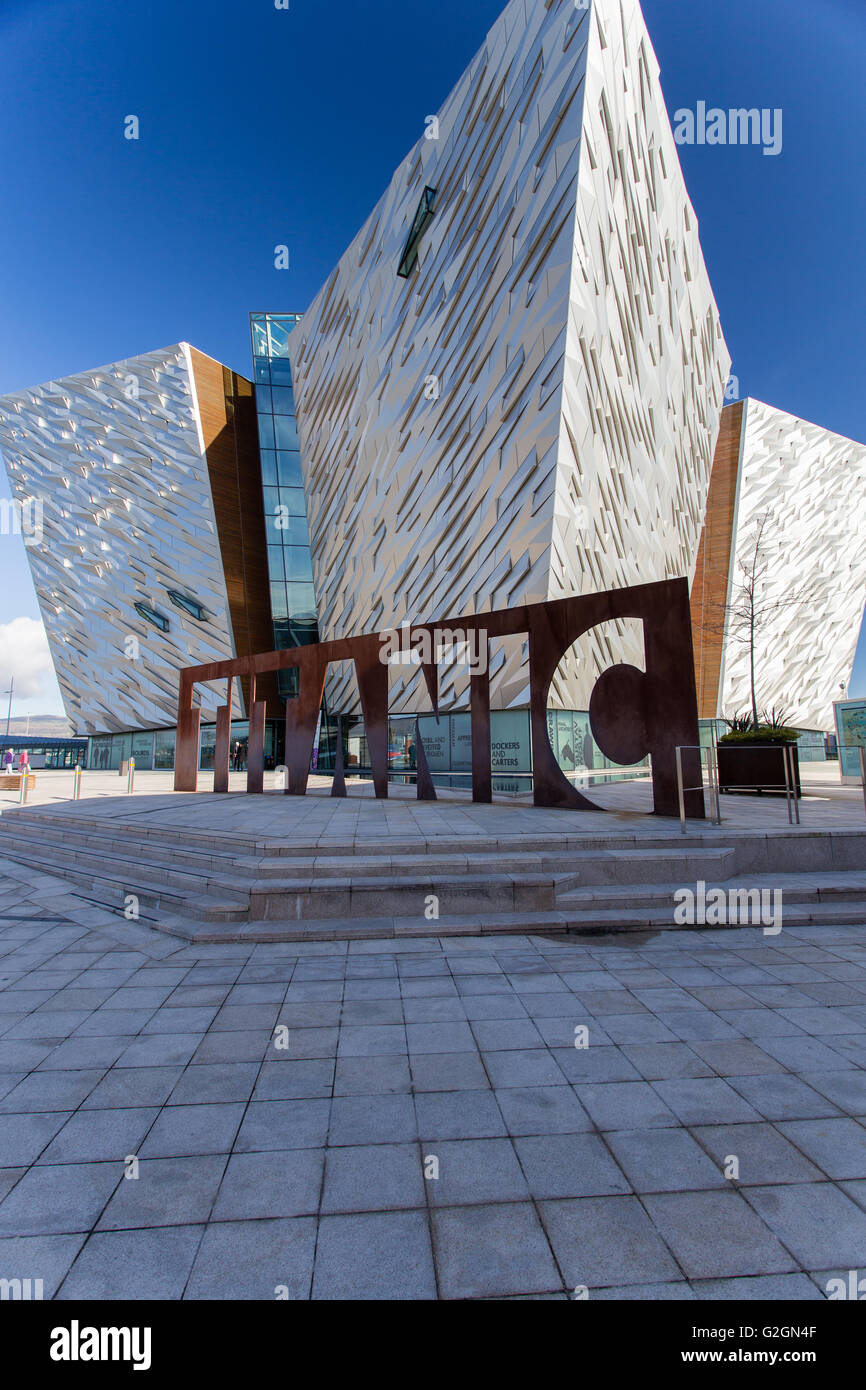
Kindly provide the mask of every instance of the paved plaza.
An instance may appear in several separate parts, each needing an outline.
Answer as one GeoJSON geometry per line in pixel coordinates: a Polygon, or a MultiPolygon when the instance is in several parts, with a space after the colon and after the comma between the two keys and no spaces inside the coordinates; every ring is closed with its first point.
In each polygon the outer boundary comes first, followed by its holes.
{"type": "Polygon", "coordinates": [[[607,938],[501,937],[192,947],[83,903],[66,883],[3,860],[0,874],[0,1277],[43,1279],[46,1299],[351,1299],[572,1298],[583,1287],[591,1299],[823,1299],[828,1279],[866,1268],[866,940],[861,927],[677,932],[607,938]]]}
{"type": "MultiPolygon", "coordinates": [[[[82,777],[80,802],[72,801],[73,771],[39,770],[26,798],[29,807],[103,815],[127,824],[174,824],[185,829],[291,838],[302,835],[305,843],[407,837],[521,835],[537,839],[549,832],[561,834],[564,827],[576,837],[625,829],[637,836],[679,835],[677,819],[652,816],[652,791],[650,778],[630,778],[609,782],[572,778],[574,785],[601,809],[581,812],[534,807],[530,792],[519,795],[497,794],[492,805],[473,805],[470,789],[440,788],[438,802],[417,801],[414,786],[390,782],[388,800],[375,801],[371,780],[347,777],[347,799],[331,799],[331,775],[311,774],[306,798],[286,797],[277,792],[277,774],[268,771],[264,778],[265,796],[245,797],[246,773],[230,773],[230,796],[212,794],[213,772],[200,772],[198,793],[173,793],[171,773],[135,770],[132,794],[127,794],[127,779],[112,771],[86,771],[82,777]]],[[[802,763],[801,829],[803,833],[866,829],[865,793],[859,783],[841,786],[838,762],[802,763]]],[[[785,795],[760,797],[727,795],[721,797],[723,824],[715,827],[710,820],[689,822],[704,835],[725,838],[732,830],[763,833],[788,828],[785,795]]],[[[0,813],[14,812],[20,803],[18,790],[5,791],[0,773],[0,813]]],[[[709,790],[705,781],[707,816],[712,812],[709,790]]]]}

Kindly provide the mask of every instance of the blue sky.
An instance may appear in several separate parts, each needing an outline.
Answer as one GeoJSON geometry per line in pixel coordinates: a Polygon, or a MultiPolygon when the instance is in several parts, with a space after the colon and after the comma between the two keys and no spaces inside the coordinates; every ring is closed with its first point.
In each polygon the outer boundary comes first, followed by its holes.
{"type": "MultiPolygon", "coordinates": [[[[0,22],[5,88],[0,120],[0,166],[5,170],[0,255],[5,272],[0,293],[0,394],[185,339],[244,373],[250,372],[249,309],[304,310],[478,46],[503,0],[374,0],[291,0],[288,12],[264,0],[3,0],[0,22]],[[274,270],[274,246],[290,247],[291,269],[274,270]],[[139,116],[141,139],[123,139],[124,117],[139,116]]],[[[863,339],[866,308],[862,256],[866,187],[862,174],[862,59],[866,46],[866,4],[861,0],[643,0],[669,112],[697,104],[784,109],[784,146],[775,159],[752,147],[682,147],[681,159],[741,392],[866,442],[863,339]]],[[[0,623],[39,614],[20,540],[0,539],[0,623]]],[[[59,694],[51,681],[42,692],[16,703],[16,712],[59,712],[59,694]]],[[[852,693],[866,693],[866,642],[862,642],[852,693]]]]}

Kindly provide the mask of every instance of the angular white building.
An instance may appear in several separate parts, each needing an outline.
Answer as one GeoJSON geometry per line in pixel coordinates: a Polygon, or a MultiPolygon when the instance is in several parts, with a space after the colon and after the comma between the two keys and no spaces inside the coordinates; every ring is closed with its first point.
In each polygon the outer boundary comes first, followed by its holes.
{"type": "Polygon", "coordinates": [[[724,409],[714,464],[706,520],[692,595],[696,669],[700,714],[708,718],[745,712],[751,708],[751,644],[746,626],[748,577],[755,573],[755,693],[759,714],[775,706],[794,728],[832,730],[833,703],[848,691],[866,597],[866,447],[751,398],[724,409]]]}
{"type": "MultiPolygon", "coordinates": [[[[590,10],[566,0],[512,0],[437,115],[431,117],[382,198],[289,339],[298,416],[320,632],[323,639],[632,584],[693,575],[729,359],[659,83],[658,67],[637,0],[595,0],[590,10]]],[[[587,638],[550,693],[563,708],[586,709],[594,679],[611,661],[643,662],[638,630],[604,627],[587,638]]],[[[503,709],[528,703],[526,653],[519,644],[494,654],[493,705],[503,709]]],[[[417,675],[393,671],[392,706],[396,712],[427,708],[417,675]]],[[[442,708],[459,707],[469,681],[465,667],[443,673],[442,708]]],[[[331,709],[354,708],[350,675],[328,682],[331,709]]]]}
{"type": "MultiPolygon", "coordinates": [[[[175,723],[179,670],[193,663],[215,661],[272,646],[270,612],[256,613],[256,580],[266,594],[265,539],[252,384],[183,343],[0,398],[0,440],[14,501],[35,500],[42,534],[32,537],[27,552],[66,713],[76,735],[171,726],[175,723]],[[239,519],[239,499],[245,504],[243,529],[239,519]]],[[[202,707],[215,706],[225,694],[203,690],[202,707]]],[[[235,687],[235,708],[242,718],[241,691],[235,687]]]]}
{"type": "MultiPolygon", "coordinates": [[[[77,733],[111,735],[111,758],[127,756],[126,731],[171,731],[180,668],[303,642],[374,632],[408,621],[446,620],[527,603],[694,574],[729,360],[659,81],[658,67],[637,0],[512,0],[437,114],[428,116],[382,198],[305,314],[251,314],[254,385],[184,343],[0,399],[0,441],[15,496],[43,499],[45,542],[28,551],[66,710],[77,733]]],[[[551,688],[553,739],[572,769],[589,737],[585,713],[596,677],[614,662],[643,663],[638,623],[597,627],[565,658],[551,688]]],[[[529,700],[526,642],[492,643],[491,701],[500,721],[520,723],[529,700]]],[[[444,665],[439,707],[451,713],[449,771],[467,758],[468,667],[444,665]]],[[[391,666],[391,712],[398,715],[430,708],[415,666],[391,666]]],[[[359,713],[353,672],[337,666],[327,677],[327,715],[359,713]]],[[[278,761],[287,684],[256,688],[268,705],[269,753],[278,761]]],[[[205,725],[224,692],[202,691],[205,725]]],[[[247,692],[235,689],[235,713],[242,722],[247,692]]]]}

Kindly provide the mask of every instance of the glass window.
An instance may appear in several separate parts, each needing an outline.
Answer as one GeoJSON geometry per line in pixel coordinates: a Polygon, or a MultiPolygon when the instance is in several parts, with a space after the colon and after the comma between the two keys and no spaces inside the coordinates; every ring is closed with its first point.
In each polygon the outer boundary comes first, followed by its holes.
{"type": "Polygon", "coordinates": [[[269,365],[269,360],[265,357],[255,357],[254,362],[255,382],[260,383],[268,384],[270,380],[269,365]]]}
{"type": "Polygon", "coordinates": [[[276,516],[277,510],[280,503],[280,499],[279,490],[275,487],[266,486],[263,488],[264,504],[266,517],[270,519],[276,516]]]}
{"type": "Polygon", "coordinates": [[[205,621],[207,613],[203,605],[193,598],[176,590],[166,590],[172,603],[199,621],[205,621]]]}
{"type": "Polygon", "coordinates": [[[278,480],[277,475],[277,456],[274,450],[261,449],[262,477],[264,486],[275,486],[278,480]]]}
{"type": "Polygon", "coordinates": [[[203,725],[201,729],[200,752],[200,761],[199,765],[201,770],[213,770],[215,753],[216,731],[215,725],[203,725]]]}
{"type": "Polygon", "coordinates": [[[280,486],[285,487],[301,487],[303,483],[300,458],[300,453],[296,451],[279,451],[276,456],[280,486]]]}
{"type": "Polygon", "coordinates": [[[283,385],[291,387],[292,383],[291,368],[288,359],[272,359],[270,363],[270,376],[271,382],[275,385],[283,385]]]}
{"type": "MultiPolygon", "coordinates": [[[[524,710],[511,711],[494,711],[491,715],[491,742],[492,768],[494,772],[506,773],[531,772],[531,740],[529,712],[524,710]]],[[[571,740],[571,715],[569,714],[569,736],[571,740]]]]}
{"type": "Polygon", "coordinates": [[[288,336],[290,328],[294,327],[294,323],[288,323],[270,316],[268,323],[270,339],[269,346],[269,356],[274,357],[288,357],[288,336]]]}
{"type": "Polygon", "coordinates": [[[572,713],[565,711],[557,711],[556,716],[559,763],[565,772],[575,771],[576,760],[572,713]]]}
{"type": "Polygon", "coordinates": [[[274,413],[278,415],[289,415],[294,416],[295,412],[293,390],[287,386],[274,386],[271,392],[274,413]]]}
{"type": "Polygon", "coordinates": [[[105,769],[109,767],[111,758],[111,737],[92,738],[90,749],[89,767],[95,769],[105,769]]]}
{"type": "Polygon", "coordinates": [[[271,599],[272,615],[275,622],[287,619],[288,614],[287,599],[287,591],[285,583],[271,583],[271,599]]]}
{"type": "Polygon", "coordinates": [[[277,531],[277,537],[282,544],[287,546],[294,545],[309,547],[309,539],[306,516],[289,516],[286,520],[285,529],[277,531]]]}
{"type": "Polygon", "coordinates": [[[316,620],[314,588],[312,583],[288,583],[286,587],[288,595],[288,611],[294,621],[300,618],[316,620]]]}
{"type": "Polygon", "coordinates": [[[151,770],[153,766],[153,746],[154,736],[152,732],[141,732],[133,735],[132,744],[132,756],[135,761],[136,768],[140,770],[151,770]]]}
{"type": "Polygon", "coordinates": [[[260,415],[272,413],[272,402],[271,391],[269,387],[265,385],[256,385],[255,391],[256,407],[260,415]]]}
{"type": "Polygon", "coordinates": [[[296,422],[294,416],[276,416],[273,422],[276,438],[276,447],[281,449],[298,451],[299,445],[296,422]]]}
{"type": "Polygon", "coordinates": [[[258,417],[259,439],[260,445],[263,449],[275,449],[274,434],[274,421],[271,415],[260,414],[258,417]]]}
{"type": "Polygon", "coordinates": [[[133,606],[140,616],[144,618],[153,625],[164,632],[168,632],[170,628],[168,619],[148,604],[143,602],[137,601],[133,606]]]}
{"type": "Polygon", "coordinates": [[[284,552],[282,546],[268,545],[268,561],[270,577],[272,581],[282,581],[285,577],[285,573],[283,556],[284,552]]]}
{"type": "Polygon", "coordinates": [[[427,186],[424,191],[413,221],[397,273],[404,278],[408,277],[417,262],[419,244],[434,214],[437,191],[427,186]]]}
{"type": "Polygon", "coordinates": [[[420,734],[430,771],[451,771],[450,755],[450,725],[447,716],[421,716],[418,721],[420,734]]]}
{"type": "Polygon", "coordinates": [[[318,643],[319,639],[317,623],[315,617],[305,617],[291,620],[289,624],[289,642],[285,645],[296,646],[318,643]]]}
{"type": "Polygon", "coordinates": [[[285,559],[285,576],[287,580],[308,583],[312,583],[312,573],[310,553],[308,547],[296,546],[286,546],[283,552],[285,559]]]}
{"type": "Polygon", "coordinates": [[[269,354],[267,327],[266,321],[261,318],[251,318],[251,328],[253,352],[256,357],[268,358],[269,354]]]}
{"type": "Polygon", "coordinates": [[[154,769],[171,769],[174,765],[176,730],[158,730],[155,736],[154,769]]]}
{"type": "Polygon", "coordinates": [[[305,502],[303,488],[287,488],[281,487],[279,493],[280,503],[288,506],[290,516],[306,518],[305,502]]]}
{"type": "Polygon", "coordinates": [[[111,741],[111,747],[108,765],[110,770],[119,770],[122,762],[131,756],[132,735],[113,735],[111,741]]]}

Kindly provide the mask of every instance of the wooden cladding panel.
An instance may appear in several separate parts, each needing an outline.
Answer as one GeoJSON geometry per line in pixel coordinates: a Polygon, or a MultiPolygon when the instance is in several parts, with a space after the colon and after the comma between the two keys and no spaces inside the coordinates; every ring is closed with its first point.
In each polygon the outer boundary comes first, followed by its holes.
{"type": "Polygon", "coordinates": [[[691,595],[691,609],[696,681],[700,718],[715,718],[718,712],[727,598],[731,560],[741,438],[744,419],[744,401],[723,408],[711,475],[704,526],[699,546],[696,569],[691,595]]]}
{"type": "MultiPolygon", "coordinates": [[[[237,656],[248,656],[273,650],[274,640],[271,612],[265,523],[253,383],[193,348],[191,355],[231,619],[237,656]]],[[[277,717],[283,714],[274,676],[263,677],[258,697],[267,702],[269,716],[277,717]]],[[[250,704],[248,682],[242,682],[245,701],[250,704]]]]}

